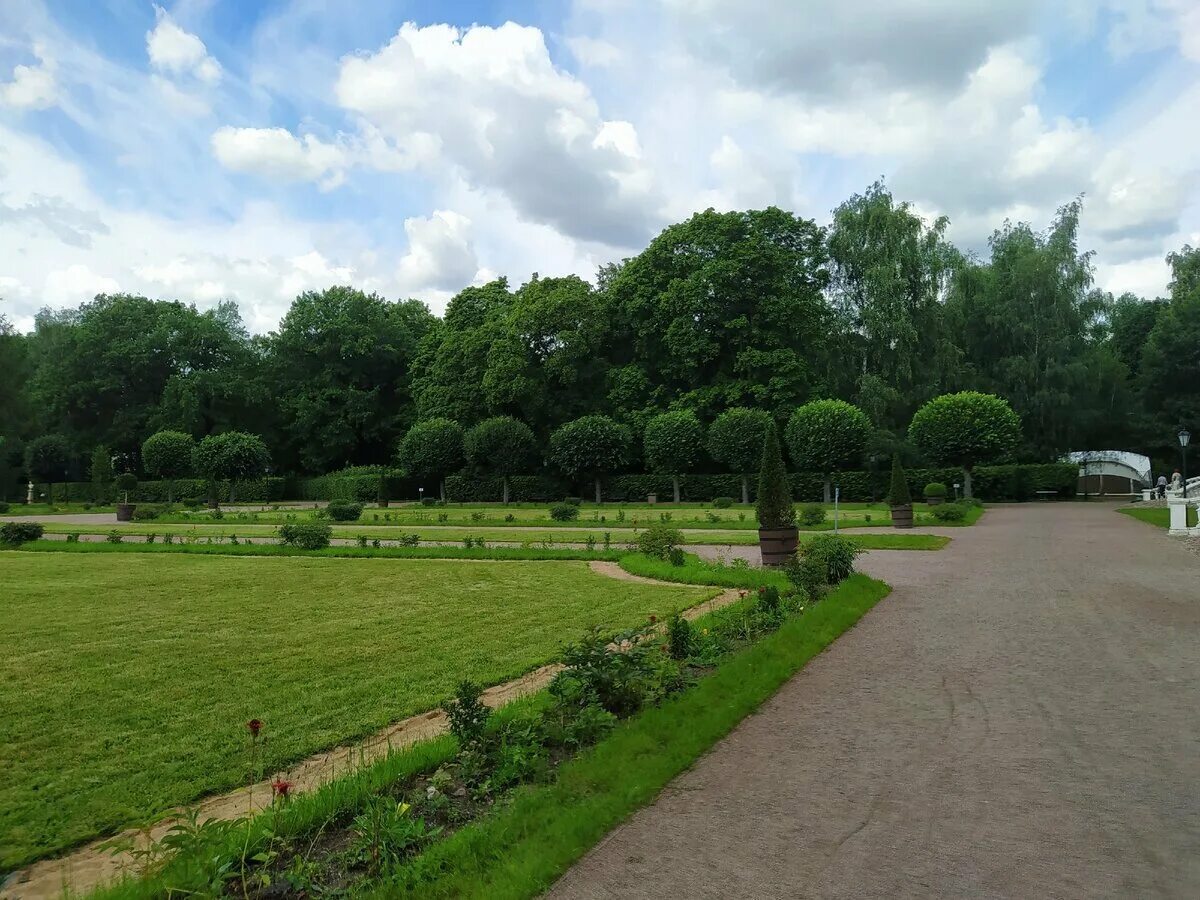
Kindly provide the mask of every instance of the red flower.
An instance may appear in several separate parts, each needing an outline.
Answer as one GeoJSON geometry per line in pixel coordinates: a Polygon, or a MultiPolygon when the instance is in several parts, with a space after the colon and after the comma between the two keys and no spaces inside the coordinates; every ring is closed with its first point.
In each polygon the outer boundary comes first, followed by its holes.
{"type": "Polygon", "coordinates": [[[654,624],[658,621],[656,615],[651,615],[649,616],[649,620],[650,624],[654,624]]]}
{"type": "Polygon", "coordinates": [[[257,738],[262,728],[263,723],[258,718],[249,720],[246,724],[253,738],[257,738]]]}
{"type": "Polygon", "coordinates": [[[281,777],[277,777],[271,784],[274,796],[285,799],[289,796],[293,786],[293,782],[288,781],[281,777]]]}

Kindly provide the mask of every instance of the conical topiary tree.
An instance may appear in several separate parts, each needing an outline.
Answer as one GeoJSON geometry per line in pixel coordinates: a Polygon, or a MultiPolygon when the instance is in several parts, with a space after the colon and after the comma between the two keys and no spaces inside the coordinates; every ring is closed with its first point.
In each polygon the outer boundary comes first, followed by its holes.
{"type": "Polygon", "coordinates": [[[795,513],[790,484],[787,477],[777,429],[772,423],[765,436],[756,503],[756,508],[760,529],[791,528],[795,523],[795,513]]]}
{"type": "Polygon", "coordinates": [[[905,506],[911,506],[912,501],[911,494],[903,468],[898,455],[893,455],[892,461],[891,478],[887,498],[889,505],[894,507],[905,506]]]}

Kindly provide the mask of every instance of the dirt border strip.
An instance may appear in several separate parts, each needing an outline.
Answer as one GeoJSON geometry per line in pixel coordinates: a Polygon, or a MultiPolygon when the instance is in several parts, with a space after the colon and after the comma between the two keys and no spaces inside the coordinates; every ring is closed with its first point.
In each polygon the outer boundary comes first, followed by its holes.
{"type": "MultiPolygon", "coordinates": [[[[439,708],[401,720],[367,738],[313,755],[266,780],[222,794],[208,797],[178,810],[178,815],[168,815],[149,830],[149,840],[160,840],[187,810],[196,809],[201,819],[231,819],[268,808],[272,797],[271,781],[278,776],[292,782],[295,793],[312,792],[335,779],[381,759],[391,752],[448,732],[447,717],[439,708]]],[[[85,844],[62,856],[37,861],[10,874],[0,886],[2,900],[52,900],[68,894],[85,894],[117,878],[134,860],[127,854],[116,855],[104,847],[112,841],[127,838],[144,847],[146,834],[132,829],[85,844]]],[[[562,666],[556,663],[543,666],[513,680],[484,689],[482,701],[492,709],[545,689],[562,666]]],[[[612,561],[589,561],[589,569],[596,574],[618,580],[676,588],[693,588],[698,586],[664,581],[631,574],[612,561]]],[[[727,588],[714,597],[684,611],[682,617],[691,620],[739,600],[742,591],[727,588]]]]}

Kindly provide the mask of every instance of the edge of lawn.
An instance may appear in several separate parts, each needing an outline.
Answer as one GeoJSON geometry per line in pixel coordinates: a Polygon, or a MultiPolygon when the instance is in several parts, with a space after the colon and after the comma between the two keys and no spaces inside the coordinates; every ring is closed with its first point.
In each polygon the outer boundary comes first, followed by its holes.
{"type": "Polygon", "coordinates": [[[520,789],[509,804],[436,844],[377,887],[377,896],[524,898],[540,894],[609,831],[658,796],[661,790],[777,691],[779,687],[891,592],[889,586],[859,573],[850,577],[818,604],[753,645],[737,653],[691,689],[618,725],[611,736],[562,766],[554,783],[520,789]]]}
{"type": "MultiPolygon", "coordinates": [[[[1117,511],[1136,520],[1160,529],[1170,529],[1170,512],[1168,507],[1139,507],[1135,506],[1118,508],[1117,511]]],[[[1188,527],[1193,527],[1197,525],[1198,513],[1194,507],[1190,507],[1186,510],[1188,527]]]]}
{"type": "MultiPolygon", "coordinates": [[[[661,790],[753,712],[814,657],[855,624],[891,591],[891,586],[858,573],[845,580],[818,603],[753,644],[738,651],[687,690],[618,724],[610,735],[561,766],[553,783],[520,787],[509,801],[422,853],[381,881],[358,885],[356,893],[380,896],[523,898],[541,894],[613,828],[656,799],[661,790]]],[[[239,846],[253,846],[266,837],[301,833],[329,817],[331,812],[355,806],[395,782],[451,758],[458,749],[452,737],[445,735],[395,751],[379,762],[331,782],[281,808],[257,815],[235,834],[239,846]]],[[[108,900],[160,896],[161,880],[128,877],[87,895],[108,900]]],[[[495,715],[498,722],[527,705],[545,702],[544,691],[500,708],[495,715]]]]}

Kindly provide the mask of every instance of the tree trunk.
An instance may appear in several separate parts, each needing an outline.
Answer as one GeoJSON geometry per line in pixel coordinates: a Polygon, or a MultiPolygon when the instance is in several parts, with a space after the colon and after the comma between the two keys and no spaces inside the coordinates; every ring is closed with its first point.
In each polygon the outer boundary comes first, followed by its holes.
{"type": "Polygon", "coordinates": [[[602,502],[601,495],[601,481],[600,476],[596,475],[594,480],[595,494],[595,501],[598,505],[602,502]]]}
{"type": "Polygon", "coordinates": [[[742,504],[749,504],[748,480],[748,476],[743,473],[742,480],[742,504]]]}
{"type": "Polygon", "coordinates": [[[446,501],[446,489],[445,480],[446,479],[442,478],[439,483],[440,498],[443,503],[447,502],[446,501]]]}
{"type": "Polygon", "coordinates": [[[235,479],[229,479],[229,498],[228,502],[232,505],[235,499],[235,479]]]}
{"type": "Polygon", "coordinates": [[[969,468],[964,468],[963,473],[963,498],[970,498],[973,496],[972,491],[971,473],[969,468]]]}
{"type": "Polygon", "coordinates": [[[830,475],[826,475],[823,481],[823,501],[826,505],[832,503],[832,479],[830,475]]]}
{"type": "Polygon", "coordinates": [[[509,502],[509,481],[507,475],[502,475],[502,485],[503,503],[506,507],[509,502]]]}
{"type": "Polygon", "coordinates": [[[674,503],[678,505],[681,501],[680,482],[679,476],[673,476],[673,487],[674,503]]]}
{"type": "Polygon", "coordinates": [[[173,479],[167,479],[168,505],[173,505],[173,486],[174,484],[173,479]]]}

